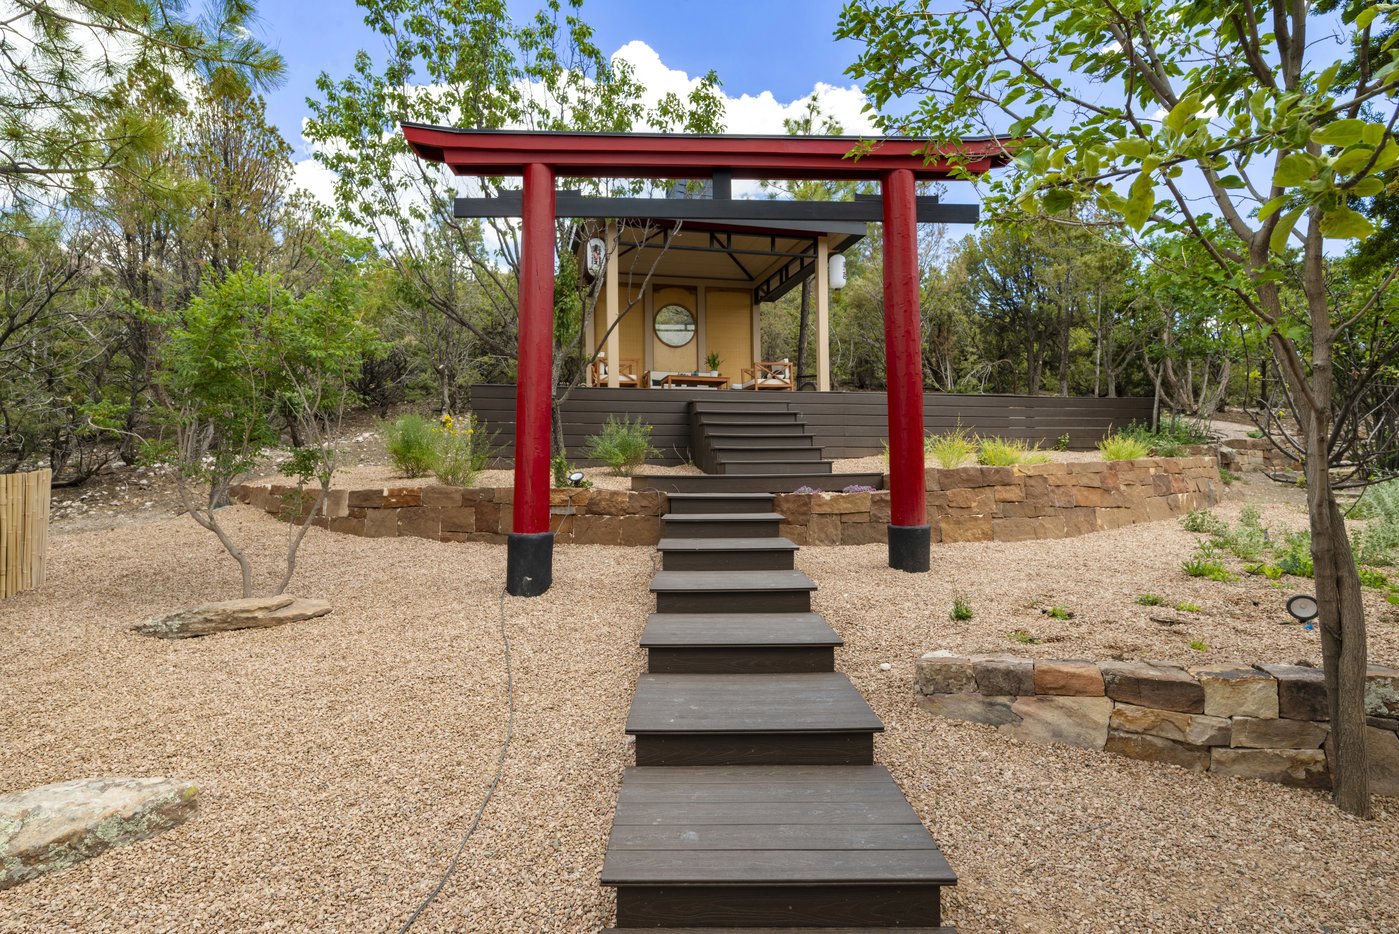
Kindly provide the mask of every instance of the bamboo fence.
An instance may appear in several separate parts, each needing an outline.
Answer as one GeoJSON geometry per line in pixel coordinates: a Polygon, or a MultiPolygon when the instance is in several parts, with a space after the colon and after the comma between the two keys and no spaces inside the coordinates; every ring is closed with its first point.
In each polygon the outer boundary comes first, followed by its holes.
{"type": "Polygon", "coordinates": [[[47,547],[51,484],[51,472],[48,468],[24,473],[0,474],[0,600],[19,592],[42,586],[45,581],[45,560],[47,547]]]}

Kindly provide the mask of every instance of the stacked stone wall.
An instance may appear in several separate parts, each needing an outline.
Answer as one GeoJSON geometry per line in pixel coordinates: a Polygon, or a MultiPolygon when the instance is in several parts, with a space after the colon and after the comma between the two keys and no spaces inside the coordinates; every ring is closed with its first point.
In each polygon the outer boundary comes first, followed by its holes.
{"type": "MultiPolygon", "coordinates": [[[[917,661],[916,680],[922,707],[935,715],[990,725],[1026,741],[1066,744],[1189,769],[1315,788],[1330,788],[1328,693],[1321,670],[1291,665],[1221,665],[1186,668],[1165,662],[1034,659],[1010,655],[962,656],[935,650],[917,661]]],[[[1368,671],[1366,692],[1367,736],[1373,793],[1399,796],[1399,669],[1376,665],[1368,671]]]]}

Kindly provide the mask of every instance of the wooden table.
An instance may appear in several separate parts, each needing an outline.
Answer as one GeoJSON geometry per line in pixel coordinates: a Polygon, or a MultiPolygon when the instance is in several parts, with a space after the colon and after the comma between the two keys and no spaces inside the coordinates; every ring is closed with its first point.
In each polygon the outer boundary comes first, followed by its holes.
{"type": "Polygon", "coordinates": [[[662,387],[709,387],[719,389],[727,389],[729,385],[729,379],[721,375],[716,376],[676,373],[671,373],[662,379],[661,383],[662,387]]]}

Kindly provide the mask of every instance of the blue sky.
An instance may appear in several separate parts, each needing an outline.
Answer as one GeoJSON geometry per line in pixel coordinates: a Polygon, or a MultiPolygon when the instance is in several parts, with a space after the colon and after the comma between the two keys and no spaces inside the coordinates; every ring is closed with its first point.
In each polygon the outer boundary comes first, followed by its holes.
{"type": "MultiPolygon", "coordinates": [[[[591,0],[583,7],[583,18],[595,28],[598,44],[609,55],[635,39],[646,43],[667,67],[695,76],[715,68],[731,98],[768,92],[783,104],[807,97],[818,82],[845,87],[854,83],[842,71],[858,54],[858,44],[832,39],[842,2],[834,0],[591,0]]],[[[287,83],[268,97],[269,118],[297,150],[297,159],[305,158],[299,127],[306,113],[305,98],[316,94],[315,79],[322,70],[337,79],[350,73],[355,54],[362,47],[378,57],[382,41],[364,25],[362,11],[352,0],[264,0],[259,6],[261,38],[281,51],[287,62],[287,83]]],[[[511,10],[518,19],[530,16],[540,5],[534,0],[511,0],[511,10]]]]}

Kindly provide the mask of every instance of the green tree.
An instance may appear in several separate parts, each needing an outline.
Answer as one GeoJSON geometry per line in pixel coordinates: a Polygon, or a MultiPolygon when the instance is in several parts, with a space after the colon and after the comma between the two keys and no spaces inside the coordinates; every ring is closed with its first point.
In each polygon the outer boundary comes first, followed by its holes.
{"type": "Polygon", "coordinates": [[[1399,268],[1388,268],[1365,294],[1338,301],[1332,296],[1323,243],[1329,238],[1364,242],[1375,230],[1354,204],[1384,190],[1399,159],[1390,131],[1399,115],[1391,94],[1399,69],[1392,40],[1373,50],[1369,36],[1392,28],[1396,12],[1387,4],[1352,4],[1342,17],[1317,24],[1355,49],[1359,65],[1343,75],[1324,38],[1312,33],[1309,5],[1273,0],[1117,4],[1103,0],[1041,0],[1013,5],[974,0],[958,2],[855,0],[845,7],[837,35],[865,43],[852,71],[884,114],[880,124],[947,143],[999,128],[1012,137],[1015,169],[992,183],[990,208],[1061,218],[1077,205],[1088,205],[1147,235],[1189,233],[1209,258],[1191,271],[1237,299],[1241,322],[1264,335],[1295,412],[1306,454],[1307,493],[1324,666],[1330,689],[1335,803],[1350,813],[1369,815],[1364,709],[1366,634],[1360,585],[1330,471],[1334,454],[1352,434],[1355,400],[1338,395],[1334,351],[1357,328],[1392,334],[1399,322],[1387,292],[1399,268]],[[917,97],[911,114],[890,114],[896,100],[917,97]],[[1227,240],[1210,226],[1216,216],[1229,230],[1227,240]],[[1289,282],[1299,298],[1295,305],[1284,300],[1289,282]]]}

